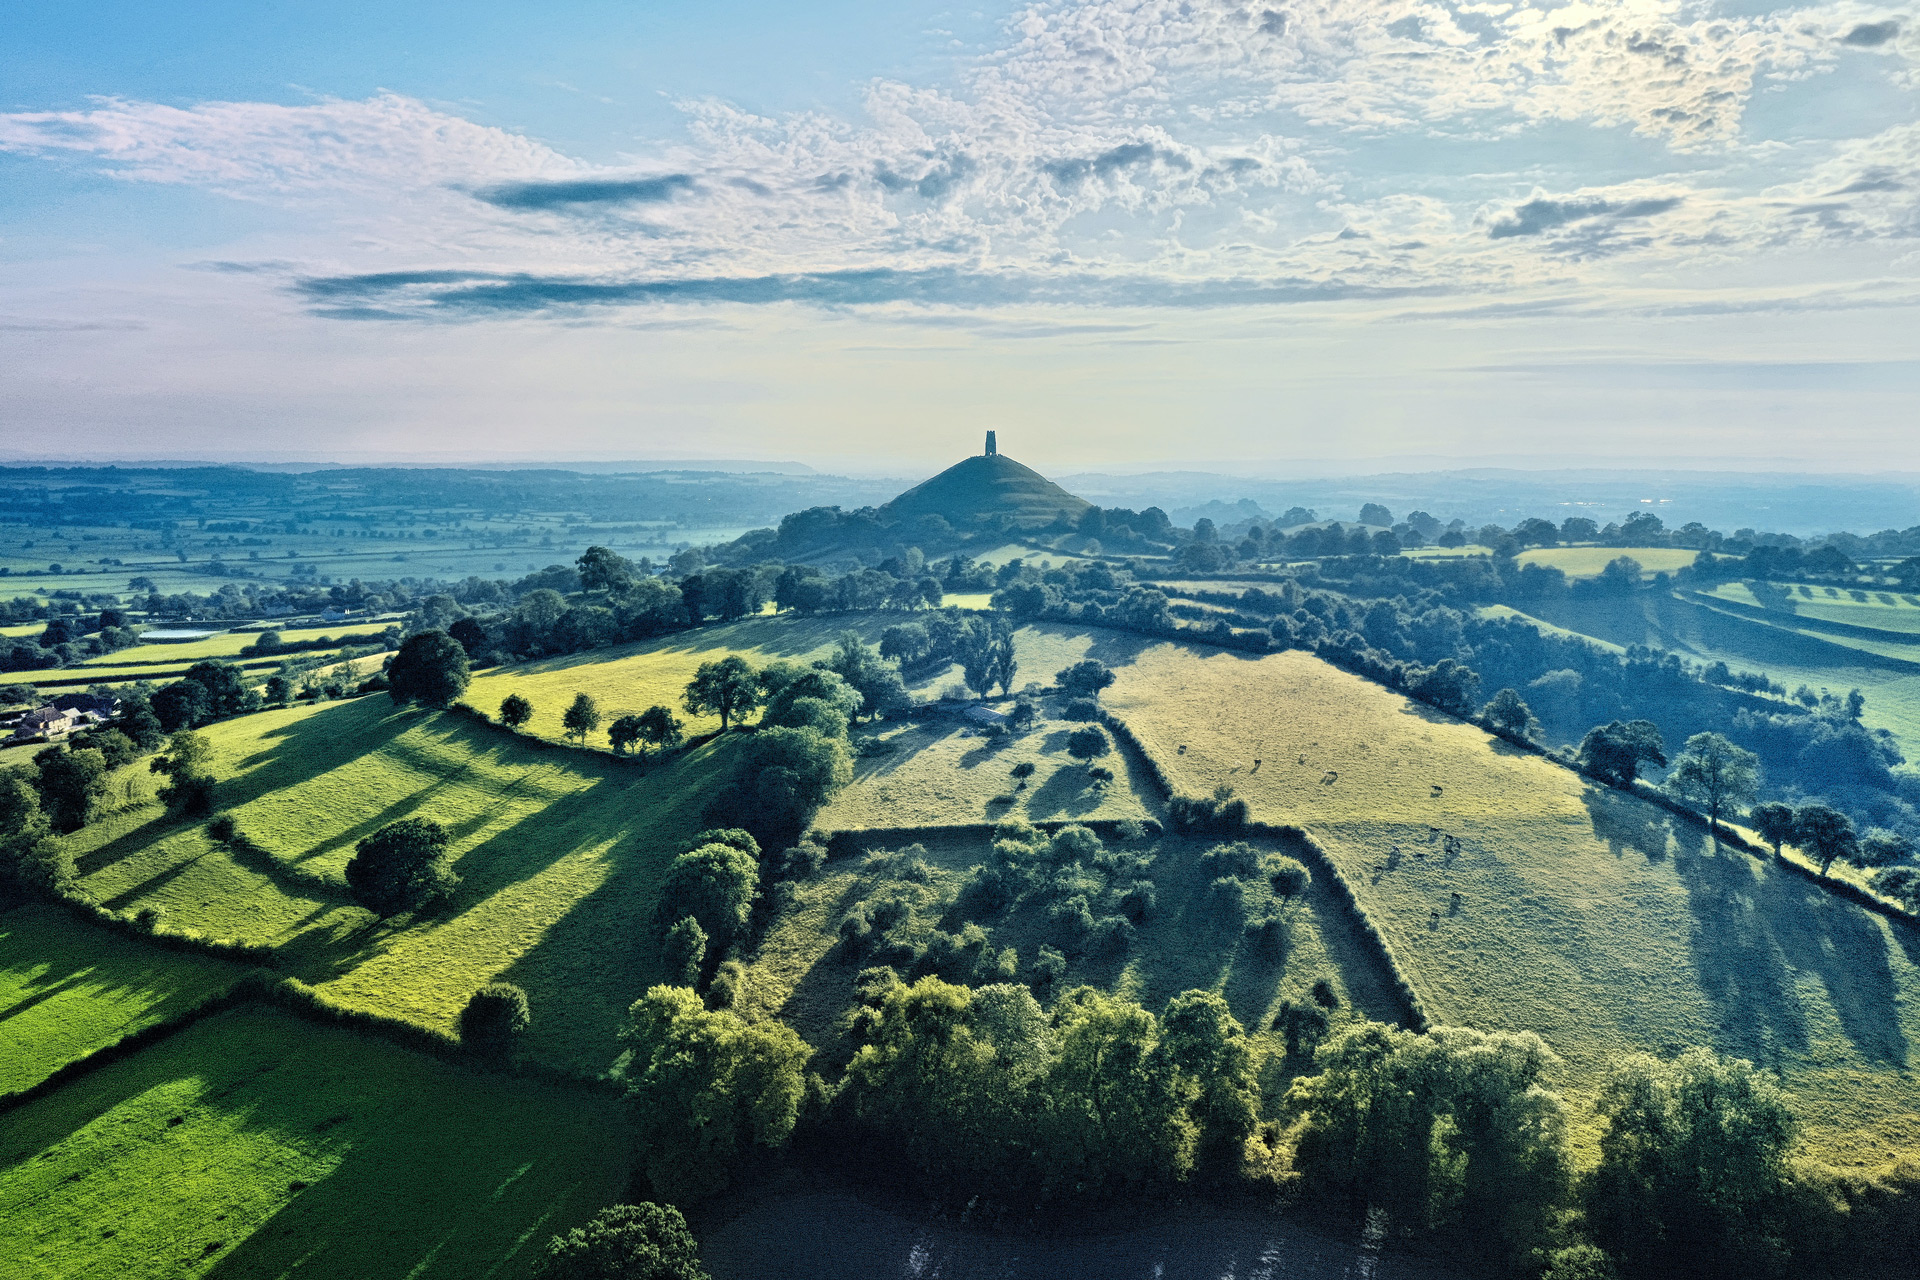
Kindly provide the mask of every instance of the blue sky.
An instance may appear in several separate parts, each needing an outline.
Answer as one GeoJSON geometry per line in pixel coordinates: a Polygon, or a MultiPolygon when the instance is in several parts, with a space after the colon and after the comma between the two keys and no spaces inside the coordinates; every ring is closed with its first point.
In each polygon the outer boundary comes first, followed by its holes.
{"type": "Polygon", "coordinates": [[[889,469],[944,461],[996,427],[1008,452],[1041,465],[1231,465],[1265,472],[1472,463],[1717,465],[1823,471],[1920,471],[1913,427],[1920,311],[1920,20],[1909,4],[1344,0],[1107,0],[975,7],[842,0],[793,7],[723,0],[706,4],[8,5],[0,16],[0,446],[7,455],[377,460],[760,456],[889,469]]]}

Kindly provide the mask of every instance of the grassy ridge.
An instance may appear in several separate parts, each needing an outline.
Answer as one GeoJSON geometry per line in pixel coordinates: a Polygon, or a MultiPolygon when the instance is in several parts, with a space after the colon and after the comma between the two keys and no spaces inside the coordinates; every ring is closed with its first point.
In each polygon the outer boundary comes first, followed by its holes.
{"type": "Polygon", "coordinates": [[[1234,785],[1262,820],[1299,823],[1319,838],[1392,944],[1434,1017],[1471,1026],[1538,1030],[1568,1062],[1563,1084],[1576,1099],[1590,1097],[1598,1072],[1620,1051],[1706,1044],[1779,1070],[1821,1153],[1833,1161],[1875,1164],[1912,1145],[1920,1120],[1920,1086],[1910,1069],[1920,1045],[1920,936],[1732,849],[1712,849],[1697,829],[1652,806],[1603,788],[1297,651],[1257,658],[1159,643],[1124,668],[1108,699],[1154,755],[1187,790],[1234,785]]]}
{"type": "Polygon", "coordinates": [[[1643,577],[1661,571],[1672,572],[1692,564],[1699,553],[1683,548],[1578,547],[1533,548],[1522,552],[1515,558],[1519,564],[1537,564],[1561,569],[1569,579],[1596,578],[1612,560],[1624,556],[1632,558],[1641,565],[1643,577]]]}
{"type": "Polygon", "coordinates": [[[657,975],[650,916],[661,870],[698,826],[698,814],[731,743],[717,742],[643,770],[576,752],[551,750],[454,715],[395,708],[383,697],[265,712],[208,727],[219,757],[217,802],[268,855],[243,862],[208,840],[201,825],[172,822],[155,804],[136,808],[72,836],[85,892],[113,909],[159,906],[169,926],[269,942],[280,951],[282,968],[348,1005],[448,1030],[472,989],[490,980],[514,981],[528,990],[537,1016],[528,1048],[541,1059],[580,1069],[601,1070],[611,1056],[611,1037],[626,1007],[657,975]],[[450,829],[461,885],[452,902],[429,918],[382,922],[350,902],[340,876],[357,840],[380,826],[406,816],[432,817],[450,829]]]}
{"type": "Polygon", "coordinates": [[[583,1219],[623,1190],[626,1156],[616,1101],[513,1078],[474,1073],[352,1032],[311,1025],[274,1011],[243,1009],[218,1015],[124,1061],[107,1066],[0,1119],[0,1253],[10,1277],[280,1276],[294,1270],[360,1279],[526,1275],[545,1235],[583,1219]]]}
{"type": "Polygon", "coordinates": [[[32,1086],[62,1066],[137,1030],[172,1018],[235,981],[247,967],[199,955],[166,951],[88,925],[58,907],[31,905],[0,914],[0,1094],[32,1086]]]}

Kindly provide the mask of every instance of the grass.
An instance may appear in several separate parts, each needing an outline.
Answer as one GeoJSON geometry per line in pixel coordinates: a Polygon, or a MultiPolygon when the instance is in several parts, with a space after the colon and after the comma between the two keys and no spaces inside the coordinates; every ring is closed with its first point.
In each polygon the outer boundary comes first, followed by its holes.
{"type": "Polygon", "coordinates": [[[1538,564],[1559,568],[1570,580],[1597,577],[1609,562],[1622,556],[1630,557],[1641,565],[1643,577],[1662,571],[1671,572],[1692,565],[1698,552],[1682,548],[1618,548],[1577,546],[1569,547],[1535,548],[1521,552],[1515,559],[1521,564],[1538,564]]]}
{"type": "Polygon", "coordinates": [[[449,1030],[474,987],[500,979],[527,989],[536,1015],[528,1049],[541,1059],[588,1071],[606,1067],[624,1010],[660,973],[650,917],[661,871],[689,837],[732,743],[723,741],[644,768],[540,746],[451,714],[401,709],[379,697],[264,712],[209,726],[220,781],[216,801],[268,855],[242,862],[207,838],[202,824],[173,821],[151,799],[151,783],[133,771],[114,781],[116,801],[133,780],[132,804],[68,838],[77,856],[83,891],[113,909],[160,907],[170,926],[265,942],[278,948],[284,969],[349,1005],[449,1030]],[[427,918],[380,922],[349,899],[341,877],[358,838],[407,815],[429,817],[448,827],[461,885],[450,904],[427,918]]]}
{"type": "Polygon", "coordinates": [[[1477,611],[1480,616],[1487,619],[1525,622],[1544,633],[1564,638],[1577,639],[1616,654],[1624,654],[1626,650],[1624,646],[1590,636],[1561,627],[1504,605],[1480,606],[1477,611]]]}
{"type": "MultiPolygon", "coordinates": [[[[186,664],[201,660],[236,657],[259,639],[260,631],[227,632],[202,640],[179,643],[138,644],[122,650],[88,659],[84,666],[137,666],[145,663],[186,664]]],[[[325,638],[341,644],[380,635],[392,622],[362,623],[282,633],[290,643],[325,638]]],[[[260,655],[277,658],[289,655],[260,655]]]]}
{"type": "Polygon", "coordinates": [[[989,821],[1021,816],[1033,821],[1099,818],[1144,818],[1152,815],[1144,798],[1152,785],[1117,754],[1096,762],[1113,770],[1116,776],[1103,790],[1094,789],[1086,768],[1066,754],[1065,742],[1074,725],[1055,719],[1038,722],[1032,731],[1000,738],[981,738],[952,721],[883,725],[877,732],[858,735],[876,753],[855,758],[854,782],[835,796],[815,820],[825,830],[907,827],[989,821]],[[1022,764],[1034,766],[1030,778],[1016,779],[1010,771],[1022,764]]]}
{"type": "Polygon", "coordinates": [[[216,1016],[0,1118],[0,1253],[6,1274],[19,1280],[78,1280],[82,1278],[336,1276],[359,1280],[526,1276],[549,1234],[581,1222],[624,1190],[627,1150],[616,1101],[508,1077],[473,1073],[349,1031],[314,1025],[275,1011],[240,1009],[216,1016]]]}
{"type": "Polygon", "coordinates": [[[162,949],[82,922],[63,909],[31,904],[0,914],[0,1093],[17,1091],[37,1083],[62,1066],[142,1028],[173,1017],[230,985],[246,970],[242,966],[196,954],[162,949]]]}
{"type": "Polygon", "coordinates": [[[1257,818],[1306,826],[1342,868],[1437,1019],[1478,1027],[1538,1030],[1567,1062],[1560,1085],[1583,1109],[1608,1062],[1624,1052],[1705,1044],[1776,1070],[1806,1123],[1814,1152],[1833,1162],[1879,1165],[1920,1133],[1920,1083],[1913,1070],[1920,1043],[1920,935],[1737,851],[1710,847],[1698,829],[1296,651],[1257,658],[1157,643],[1125,665],[1107,698],[1184,788],[1202,792],[1224,782],[1249,799],[1257,818]]]}

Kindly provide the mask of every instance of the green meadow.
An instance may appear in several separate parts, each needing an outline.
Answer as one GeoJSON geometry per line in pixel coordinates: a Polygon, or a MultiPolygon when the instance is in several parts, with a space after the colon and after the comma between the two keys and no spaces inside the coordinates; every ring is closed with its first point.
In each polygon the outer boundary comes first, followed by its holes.
{"type": "Polygon", "coordinates": [[[30,1087],[61,1067],[142,1028],[174,1017],[228,987],[246,971],[243,966],[199,954],[165,950],[85,923],[64,909],[28,904],[0,915],[0,1095],[30,1087]]]}
{"type": "Polygon", "coordinates": [[[208,1019],[0,1117],[0,1257],[9,1280],[318,1276],[379,1280],[525,1276],[550,1234],[585,1219],[624,1190],[628,1152],[617,1099],[450,1065],[369,1037],[264,1010],[236,1009],[208,1019]]]}

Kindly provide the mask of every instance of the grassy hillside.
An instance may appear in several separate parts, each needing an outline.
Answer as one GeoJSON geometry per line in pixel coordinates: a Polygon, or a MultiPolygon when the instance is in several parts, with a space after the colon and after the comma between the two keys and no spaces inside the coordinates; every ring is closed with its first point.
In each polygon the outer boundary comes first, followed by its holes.
{"type": "Polygon", "coordinates": [[[202,824],[174,822],[148,802],[71,836],[86,893],[114,909],[159,907],[169,926],[264,941],[280,948],[284,968],[347,1004],[448,1029],[473,988],[495,979],[527,988],[536,1014],[529,1048],[546,1059],[596,1071],[608,1063],[612,1035],[629,1003],[657,976],[651,913],[659,873],[697,827],[699,811],[731,743],[715,743],[646,770],[526,741],[451,714],[396,709],[382,696],[341,703],[264,712],[208,727],[218,755],[218,803],[270,856],[242,863],[207,838],[202,824]],[[461,885],[451,903],[429,918],[380,922],[348,899],[341,876],[358,838],[407,815],[429,817],[450,828],[461,885]]]}
{"type": "Polygon", "coordinates": [[[1920,1036],[1920,935],[1733,850],[1711,848],[1697,829],[1654,807],[1610,791],[1297,651],[1257,658],[1161,643],[1123,667],[1108,700],[1184,787],[1201,792],[1225,782],[1250,800],[1257,817],[1307,826],[1340,864],[1437,1018],[1480,1027],[1538,1030],[1568,1062],[1562,1085],[1577,1099],[1590,1096],[1598,1072],[1620,1051],[1706,1044],[1776,1069],[1826,1157],[1875,1165],[1912,1144],[1920,1123],[1920,1083],[1912,1072],[1920,1036]]]}
{"type": "Polygon", "coordinates": [[[18,1280],[311,1274],[369,1280],[526,1276],[547,1235],[583,1220],[624,1190],[627,1155],[617,1101],[450,1066],[380,1041],[266,1011],[238,1010],[219,1015],[0,1119],[0,1270],[18,1280]]]}
{"type": "Polygon", "coordinates": [[[971,456],[898,496],[880,509],[883,521],[890,523],[937,515],[956,528],[967,528],[988,517],[1005,516],[1021,527],[1034,528],[1050,524],[1060,515],[1076,518],[1091,505],[1004,454],[971,456]]]}
{"type": "Polygon", "coordinates": [[[173,1017],[234,982],[246,970],[241,966],[201,955],[161,949],[82,922],[64,909],[34,905],[0,914],[0,1094],[34,1085],[60,1067],[144,1027],[173,1017]]]}
{"type": "Polygon", "coordinates": [[[1559,568],[1571,579],[1596,577],[1603,571],[1606,564],[1622,556],[1630,557],[1641,565],[1644,576],[1663,571],[1671,572],[1693,564],[1697,551],[1683,548],[1578,547],[1533,548],[1520,553],[1515,559],[1521,564],[1539,564],[1559,568]]]}

